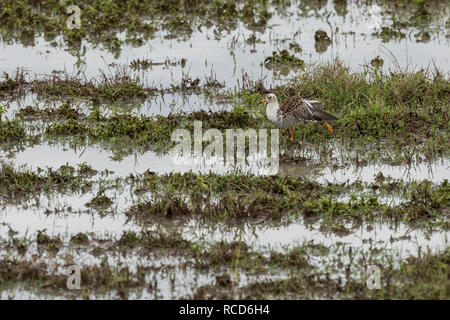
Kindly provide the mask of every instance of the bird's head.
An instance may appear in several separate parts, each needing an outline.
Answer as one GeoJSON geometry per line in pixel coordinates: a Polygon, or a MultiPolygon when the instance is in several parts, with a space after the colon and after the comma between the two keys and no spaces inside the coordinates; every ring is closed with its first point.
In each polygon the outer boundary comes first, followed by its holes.
{"type": "Polygon", "coordinates": [[[268,103],[268,104],[272,103],[276,103],[278,102],[277,100],[277,96],[276,98],[275,94],[267,94],[263,100],[262,99],[261,103],[268,103]]]}

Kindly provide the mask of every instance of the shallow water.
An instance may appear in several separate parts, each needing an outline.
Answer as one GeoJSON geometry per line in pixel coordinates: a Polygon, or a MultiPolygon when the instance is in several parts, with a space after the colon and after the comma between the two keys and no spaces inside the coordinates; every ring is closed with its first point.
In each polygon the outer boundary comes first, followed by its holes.
{"type": "MultiPolygon", "coordinates": [[[[224,85],[223,90],[241,87],[245,81],[262,79],[267,87],[285,83],[286,79],[295,75],[297,71],[290,67],[272,70],[264,65],[264,61],[273,51],[285,49],[294,54],[290,45],[295,44],[302,48],[294,55],[307,63],[326,63],[337,57],[356,71],[360,71],[378,55],[384,60],[383,71],[433,69],[433,63],[447,76],[450,69],[450,54],[449,6],[444,4],[434,11],[428,26],[405,27],[406,38],[384,40],[371,35],[382,27],[392,25],[387,8],[350,1],[346,7],[339,7],[338,3],[330,0],[318,9],[314,9],[315,2],[304,1],[293,4],[273,15],[266,29],[252,30],[240,22],[237,29],[216,35],[213,28],[203,26],[186,39],[165,39],[166,31],[161,31],[138,47],[123,45],[119,54],[108,51],[100,45],[82,41],[87,53],[80,58],[66,47],[62,37],[58,37],[51,43],[36,36],[34,46],[25,45],[18,40],[7,42],[0,39],[0,71],[13,75],[18,67],[25,67],[30,78],[43,77],[55,70],[64,70],[71,75],[79,72],[88,78],[100,79],[100,69],[109,74],[129,64],[134,59],[150,59],[155,62],[170,60],[173,64],[154,66],[145,71],[132,72],[144,85],[167,91],[141,101],[104,103],[99,106],[105,113],[117,111],[149,116],[204,110],[216,111],[229,109],[235,102],[216,99],[206,93],[169,92],[173,85],[179,85],[184,77],[199,78],[202,84],[213,79],[224,85]],[[333,42],[329,45],[317,43],[313,36],[319,28],[325,30],[333,42]],[[423,29],[429,30],[430,40],[421,43],[415,36],[423,29]],[[252,35],[255,41],[248,41],[252,35]]],[[[124,231],[158,230],[179,232],[184,239],[209,245],[221,241],[245,241],[251,249],[263,252],[270,250],[282,252],[301,244],[321,245],[332,249],[328,256],[314,256],[313,265],[319,269],[330,268],[335,277],[342,275],[337,262],[343,255],[344,262],[348,261],[347,252],[351,247],[357,256],[373,255],[374,249],[379,250],[379,259],[391,256],[396,264],[429,249],[433,254],[448,247],[449,231],[414,229],[409,224],[380,221],[358,225],[345,223],[346,232],[339,234],[321,230],[321,221],[298,220],[292,223],[270,223],[262,219],[238,224],[212,223],[190,219],[177,220],[155,219],[142,226],[137,221],[129,221],[123,212],[139,199],[128,190],[106,191],[115,204],[102,212],[85,206],[97,194],[98,187],[83,195],[73,194],[66,195],[58,194],[42,195],[19,205],[6,205],[0,209],[0,239],[10,239],[10,230],[17,232],[16,237],[34,240],[38,231],[45,229],[48,235],[61,237],[64,246],[56,257],[46,252],[39,252],[34,243],[24,256],[15,254],[18,258],[36,259],[59,266],[59,272],[64,272],[64,255],[71,255],[76,264],[99,264],[102,260],[88,252],[93,246],[80,250],[67,247],[72,236],[80,232],[96,238],[91,244],[96,246],[98,239],[117,240],[124,231]]],[[[216,173],[223,174],[234,172],[260,174],[259,167],[239,168],[222,165],[213,159],[207,159],[208,166],[200,159],[177,165],[172,154],[159,155],[152,151],[121,157],[99,146],[70,147],[62,142],[45,142],[10,155],[7,161],[33,169],[50,167],[56,169],[68,163],[73,166],[86,162],[98,171],[114,171],[109,177],[123,177],[148,171],[164,174],[174,172],[216,173]]],[[[359,166],[346,162],[347,151],[343,145],[333,149],[331,159],[324,163],[317,148],[299,145],[299,154],[307,160],[300,163],[281,163],[278,174],[306,178],[320,183],[373,182],[380,171],[385,178],[441,183],[450,179],[450,159],[445,158],[432,161],[398,165],[374,162],[359,166]]],[[[127,266],[134,270],[138,266],[164,267],[160,272],[149,273],[146,282],[156,284],[156,289],[130,293],[130,298],[169,299],[192,295],[199,286],[215,283],[217,273],[177,268],[184,260],[179,257],[145,258],[131,250],[126,254],[106,254],[111,265],[127,266]]],[[[20,98],[2,99],[0,105],[9,106],[4,116],[12,118],[19,109],[29,105],[43,108],[60,106],[66,98],[45,99],[29,92],[20,98]]],[[[0,291],[1,300],[10,297],[27,299],[64,298],[59,294],[35,293],[19,286],[0,291]]],[[[277,274],[254,275],[240,274],[239,286],[259,280],[288,277],[281,272],[277,274]]],[[[93,108],[92,102],[82,100],[70,102],[86,114],[93,108]]],[[[394,196],[379,200],[395,205],[405,199],[394,196]]],[[[91,298],[115,298],[115,291],[110,293],[91,298]]],[[[0,249],[1,258],[15,253],[0,249]]],[[[344,195],[337,200],[346,202],[350,199],[344,195]]],[[[0,150],[0,160],[7,155],[0,150]]],[[[125,33],[119,33],[118,38],[125,38],[125,33]]]]}
{"type": "MultiPolygon", "coordinates": [[[[356,226],[346,225],[351,231],[345,235],[336,236],[320,230],[320,221],[314,222],[299,221],[288,225],[270,225],[262,221],[247,223],[236,226],[220,223],[211,224],[193,220],[185,222],[169,220],[146,224],[145,230],[162,230],[179,232],[187,240],[209,245],[218,242],[244,241],[253,250],[264,253],[270,250],[284,252],[298,245],[323,246],[331,251],[325,255],[313,253],[310,262],[319,270],[332,271],[332,278],[345,275],[344,269],[338,267],[334,261],[349,263],[348,250],[353,249],[353,258],[370,255],[382,261],[386,255],[396,265],[408,257],[423,252],[437,253],[448,247],[450,232],[438,231],[431,233],[421,230],[416,230],[401,223],[395,224],[379,222],[371,224],[370,228],[365,225],[356,226]]],[[[108,241],[119,238],[123,231],[141,231],[142,227],[126,220],[122,214],[100,216],[94,213],[45,214],[39,209],[18,209],[14,207],[8,207],[0,211],[1,221],[0,238],[7,239],[11,229],[17,232],[16,237],[34,238],[38,230],[46,230],[46,234],[53,236],[58,235],[67,246],[71,237],[79,232],[86,233],[91,238],[108,241]]],[[[144,297],[172,299],[190,295],[202,285],[215,284],[215,273],[197,271],[193,269],[178,268],[185,260],[180,257],[141,257],[132,250],[128,250],[126,254],[107,254],[108,264],[112,266],[126,266],[133,272],[138,266],[163,268],[159,271],[149,272],[146,279],[148,283],[157,282],[156,290],[132,293],[144,297]]],[[[48,264],[58,266],[59,273],[66,274],[63,257],[71,257],[71,264],[84,265],[99,265],[105,255],[95,256],[88,252],[98,240],[91,240],[91,247],[86,249],[63,247],[56,257],[45,252],[39,254],[38,260],[44,261],[48,264]]],[[[287,274],[253,276],[240,273],[238,284],[243,286],[256,280],[284,278],[287,274]]],[[[13,295],[17,298],[34,297],[26,290],[13,289],[2,291],[2,296],[13,295]]],[[[32,258],[36,253],[38,248],[34,245],[29,247],[25,256],[17,255],[18,259],[32,258]]],[[[360,265],[354,264],[353,277],[361,277],[360,265]]],[[[14,252],[1,252],[0,256],[14,257],[14,252]]],[[[98,298],[107,298],[103,294],[98,298]]]]}
{"type": "MultiPolygon", "coordinates": [[[[136,154],[125,157],[119,161],[114,158],[114,154],[99,147],[85,147],[74,149],[60,145],[52,145],[45,143],[27,149],[14,155],[10,160],[18,166],[25,165],[31,169],[44,168],[48,167],[56,169],[66,164],[73,166],[86,162],[98,171],[113,171],[113,176],[122,177],[147,171],[151,171],[160,174],[166,174],[172,172],[187,172],[206,173],[211,172],[222,174],[236,172],[258,174],[258,165],[245,168],[238,168],[221,164],[213,159],[181,162],[173,154],[158,155],[151,151],[147,151],[143,154],[136,154]]],[[[279,174],[288,176],[303,177],[323,183],[329,182],[338,183],[359,181],[371,183],[375,181],[375,177],[381,172],[385,178],[400,179],[407,181],[419,181],[428,180],[438,184],[446,180],[450,180],[450,159],[443,158],[430,162],[423,162],[406,165],[392,165],[380,163],[376,164],[368,164],[364,166],[349,165],[336,169],[331,166],[324,166],[319,160],[298,164],[280,164],[279,174]]],[[[317,155],[312,151],[306,151],[303,155],[315,159],[317,155]]]]}
{"type": "MultiPolygon", "coordinates": [[[[450,45],[449,32],[446,27],[450,8],[444,4],[433,12],[429,29],[432,30],[429,42],[418,42],[414,36],[420,28],[407,28],[405,38],[385,42],[371,35],[384,26],[390,26],[392,22],[384,7],[363,5],[352,1],[345,7],[346,15],[338,14],[333,1],[329,0],[325,6],[317,11],[308,7],[308,1],[302,6],[292,5],[283,10],[283,15],[275,13],[268,23],[269,27],[262,32],[253,32],[240,23],[237,29],[228,33],[221,32],[219,39],[214,36],[214,28],[202,27],[194,32],[188,39],[164,39],[165,31],[158,32],[154,38],[137,47],[123,45],[118,56],[86,41],[82,42],[87,50],[81,67],[88,78],[100,76],[99,68],[109,74],[109,67],[105,64],[128,65],[134,59],[150,59],[156,62],[163,62],[167,59],[178,62],[182,59],[187,59],[187,64],[182,68],[179,63],[174,66],[155,66],[150,70],[137,73],[145,84],[159,88],[167,88],[173,83],[180,83],[183,74],[188,74],[194,78],[198,77],[203,80],[212,74],[228,88],[236,87],[244,72],[251,79],[265,79],[266,84],[276,84],[293,71],[288,69],[283,74],[275,74],[263,66],[264,59],[278,49],[287,49],[292,42],[297,43],[303,49],[298,57],[309,63],[317,62],[322,63],[339,56],[345,63],[358,70],[378,55],[385,60],[383,69],[388,70],[398,67],[413,69],[428,68],[433,62],[444,72],[450,71],[450,61],[448,50],[450,45]],[[313,34],[320,29],[326,31],[332,40],[332,44],[323,48],[318,48],[313,34]],[[245,41],[254,33],[258,42],[250,44],[245,41]]],[[[25,67],[31,75],[41,76],[53,70],[65,70],[70,73],[75,73],[77,69],[76,64],[79,59],[64,48],[62,37],[58,37],[53,41],[61,45],[55,46],[45,41],[43,37],[36,37],[34,46],[25,46],[19,43],[8,44],[4,43],[0,48],[2,70],[12,75],[17,67],[25,67]]],[[[124,38],[124,34],[119,34],[118,38],[124,38]]]]}

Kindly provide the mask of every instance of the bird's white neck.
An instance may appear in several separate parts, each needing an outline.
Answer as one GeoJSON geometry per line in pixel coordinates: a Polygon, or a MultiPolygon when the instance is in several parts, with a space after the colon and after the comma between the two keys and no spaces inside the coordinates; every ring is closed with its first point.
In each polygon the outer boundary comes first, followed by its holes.
{"type": "Polygon", "coordinates": [[[271,102],[267,104],[266,111],[267,118],[272,122],[278,122],[278,114],[279,106],[278,102],[271,102]]]}

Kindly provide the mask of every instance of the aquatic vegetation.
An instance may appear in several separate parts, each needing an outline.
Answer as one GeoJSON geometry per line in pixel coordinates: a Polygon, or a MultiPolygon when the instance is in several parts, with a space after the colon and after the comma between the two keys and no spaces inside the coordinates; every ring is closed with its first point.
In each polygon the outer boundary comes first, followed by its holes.
{"type": "Polygon", "coordinates": [[[17,93],[21,91],[21,87],[26,83],[24,71],[18,68],[14,77],[12,79],[7,72],[3,72],[3,76],[4,80],[0,82],[0,97],[9,96],[13,94],[17,93]]]}
{"type": "Polygon", "coordinates": [[[357,281],[350,279],[341,282],[328,278],[322,278],[318,275],[313,275],[304,271],[300,271],[285,279],[270,281],[255,282],[241,289],[244,293],[242,298],[251,299],[267,299],[287,296],[296,299],[307,299],[312,297],[371,299],[442,299],[448,295],[448,268],[449,254],[448,250],[440,254],[434,255],[427,253],[424,257],[410,258],[398,268],[392,267],[383,267],[383,281],[381,290],[371,290],[367,288],[365,281],[357,281]]]}
{"type": "Polygon", "coordinates": [[[426,31],[424,32],[418,33],[413,36],[416,38],[416,42],[421,42],[425,43],[430,41],[431,39],[431,35],[427,32],[426,31]]]}
{"type": "Polygon", "coordinates": [[[406,34],[402,32],[389,27],[382,27],[381,30],[372,34],[374,36],[379,37],[384,41],[382,42],[386,42],[392,39],[398,39],[405,38],[406,36],[406,34]]]}
{"type": "Polygon", "coordinates": [[[89,244],[89,239],[87,235],[83,233],[79,233],[71,237],[70,242],[71,244],[80,245],[85,245],[89,244]]]}
{"type": "MultiPolygon", "coordinates": [[[[62,291],[67,291],[67,276],[64,274],[51,272],[48,265],[44,263],[35,263],[31,261],[19,261],[8,258],[3,258],[0,262],[0,283],[4,284],[14,282],[22,283],[26,288],[38,288],[48,290],[54,290],[55,293],[62,293],[62,291]]],[[[88,296],[90,291],[95,290],[101,292],[106,289],[117,289],[122,296],[124,288],[135,288],[140,286],[141,276],[134,274],[126,267],[121,268],[109,266],[106,262],[100,266],[87,266],[82,268],[80,272],[82,276],[81,280],[83,284],[83,292],[80,294],[88,296]],[[136,275],[136,277],[131,276],[136,275]]]]}
{"type": "Polygon", "coordinates": [[[90,202],[85,205],[88,207],[90,207],[100,209],[106,208],[110,207],[113,203],[113,201],[104,194],[104,190],[100,190],[97,194],[90,202]]]}
{"type": "Polygon", "coordinates": [[[46,38],[53,39],[59,34],[63,34],[68,47],[80,46],[81,39],[86,38],[95,43],[99,42],[112,52],[120,52],[120,46],[124,43],[133,43],[138,44],[144,39],[148,39],[158,30],[163,29],[168,32],[167,38],[189,36],[194,29],[207,22],[215,21],[218,30],[228,30],[236,28],[236,22],[240,20],[253,27],[264,27],[271,14],[267,9],[268,1],[248,1],[247,3],[238,5],[232,1],[201,1],[187,2],[178,0],[167,3],[160,1],[145,2],[129,4],[127,0],[120,3],[107,2],[96,0],[83,4],[79,4],[83,13],[81,17],[81,28],[69,30],[65,28],[65,3],[55,0],[47,0],[38,6],[32,1],[24,1],[19,4],[14,1],[8,0],[1,4],[3,9],[0,13],[0,18],[5,22],[2,26],[3,30],[15,31],[20,36],[22,43],[31,45],[36,33],[43,33],[46,38]],[[115,30],[127,30],[127,36],[124,41],[110,35],[112,25],[115,30]],[[33,27],[33,30],[27,28],[23,32],[24,27],[33,27]],[[104,33],[105,28],[110,32],[104,33]]]}
{"type": "Polygon", "coordinates": [[[321,30],[317,30],[314,35],[314,38],[316,42],[330,42],[331,44],[331,40],[325,31],[320,29],[321,30]]]}
{"type": "Polygon", "coordinates": [[[182,59],[178,62],[167,59],[163,62],[159,62],[153,61],[150,59],[141,59],[137,58],[139,59],[135,59],[130,62],[130,67],[134,70],[145,70],[150,68],[154,66],[158,66],[163,65],[167,67],[168,66],[174,66],[178,63],[183,66],[186,62],[186,59],[182,59]]]}
{"type": "Polygon", "coordinates": [[[383,66],[384,62],[383,58],[382,60],[378,55],[377,57],[373,58],[370,63],[371,66],[375,68],[381,68],[383,66]]]}
{"type": "Polygon", "coordinates": [[[319,29],[321,30],[317,30],[314,35],[315,43],[315,48],[318,53],[322,53],[325,52],[332,43],[332,41],[329,37],[327,33],[323,30],[319,29]]]}
{"type": "Polygon", "coordinates": [[[66,119],[70,120],[70,119],[74,120],[82,118],[84,116],[79,109],[74,108],[68,103],[63,103],[60,107],[56,108],[48,108],[41,110],[35,107],[29,106],[19,109],[17,115],[22,118],[29,120],[39,118],[49,120],[66,119]]]}
{"type": "Polygon", "coordinates": [[[18,120],[3,120],[5,121],[0,121],[0,143],[25,140],[27,136],[25,129],[18,120]]]}
{"type": "MultiPolygon", "coordinates": [[[[356,140],[361,144],[372,144],[378,141],[390,141],[391,148],[400,152],[406,145],[429,157],[448,152],[448,125],[449,121],[448,102],[449,82],[438,73],[431,75],[421,71],[414,73],[392,73],[388,75],[369,70],[364,73],[353,73],[339,61],[330,64],[309,68],[291,80],[288,85],[275,87],[272,91],[282,100],[286,95],[297,94],[322,101],[325,110],[337,115],[340,119],[335,125],[336,137],[344,142],[349,139],[353,144],[356,140]]],[[[261,95],[243,91],[234,97],[239,101],[231,111],[212,112],[200,111],[187,114],[172,114],[167,117],[152,117],[124,114],[102,115],[97,108],[86,116],[69,104],[63,104],[58,108],[38,110],[30,106],[20,110],[18,114],[22,120],[41,118],[50,123],[45,129],[46,136],[68,135],[75,137],[107,141],[122,139],[132,139],[139,145],[158,144],[166,150],[171,146],[170,137],[172,131],[179,127],[192,128],[194,120],[205,121],[205,128],[216,128],[220,130],[231,128],[266,127],[268,123],[262,110],[257,105],[261,95]]],[[[316,126],[302,125],[295,130],[296,137],[302,137],[303,141],[314,143],[328,139],[327,133],[316,126]]],[[[9,120],[1,128],[4,139],[23,138],[25,131],[19,120],[9,120]]],[[[281,134],[281,141],[284,148],[290,147],[285,134],[281,134]]],[[[123,93],[119,90],[107,95],[111,97],[119,97],[123,93]]]]}
{"type": "MultiPolygon", "coordinates": [[[[269,90],[257,83],[231,95],[234,105],[230,111],[207,112],[203,110],[189,113],[180,112],[157,117],[112,112],[107,117],[97,107],[87,114],[71,103],[64,103],[57,107],[41,109],[30,106],[20,109],[15,119],[3,122],[0,132],[5,141],[25,139],[27,121],[43,120],[46,124],[42,129],[44,139],[56,139],[60,137],[67,137],[82,144],[89,143],[97,143],[115,149],[126,147],[128,154],[133,147],[142,150],[168,151],[173,145],[170,138],[172,132],[177,128],[193,129],[193,121],[198,120],[204,122],[204,129],[215,128],[221,130],[232,128],[262,128],[271,126],[267,120],[263,109],[258,103],[265,92],[272,91],[282,101],[286,96],[296,94],[321,101],[324,110],[338,116],[339,120],[335,125],[335,137],[341,143],[352,147],[356,145],[369,151],[362,156],[368,159],[376,159],[377,155],[373,147],[378,145],[378,150],[389,150],[405,161],[411,161],[411,156],[419,154],[428,159],[447,154],[450,149],[448,136],[449,114],[448,110],[450,86],[449,81],[438,72],[433,73],[422,71],[412,73],[394,72],[386,74],[377,69],[369,68],[361,73],[355,73],[337,60],[332,63],[313,67],[309,66],[283,86],[277,86],[269,90]]],[[[315,143],[328,141],[329,137],[326,131],[316,125],[305,124],[296,126],[295,137],[303,143],[315,143]]],[[[179,85],[179,90],[197,90],[200,81],[190,80],[179,85]]],[[[288,150],[294,147],[282,129],[280,136],[281,150],[288,150]]],[[[114,92],[107,95],[119,100],[124,91],[113,89],[114,92]]],[[[97,94],[91,97],[96,100],[97,94]]],[[[127,93],[126,98],[133,94],[127,93]]]]}
{"type": "Polygon", "coordinates": [[[59,251],[60,247],[61,247],[62,243],[61,239],[58,237],[52,237],[48,236],[45,232],[45,230],[39,230],[37,233],[36,241],[39,246],[43,247],[47,250],[52,251],[59,251]]]}
{"type": "Polygon", "coordinates": [[[75,191],[78,190],[89,190],[93,182],[89,180],[81,174],[87,169],[83,168],[78,170],[68,165],[62,166],[56,172],[50,168],[45,172],[42,168],[36,172],[29,170],[21,170],[16,168],[11,165],[2,162],[0,168],[0,197],[3,201],[28,195],[31,195],[45,191],[56,190],[60,191],[69,190],[75,191]]]}
{"type": "Polygon", "coordinates": [[[83,81],[77,78],[56,78],[32,81],[31,89],[32,91],[45,96],[57,96],[88,97],[95,101],[100,99],[113,100],[117,100],[139,98],[145,98],[155,89],[144,89],[140,84],[138,79],[132,79],[127,76],[119,76],[115,76],[110,78],[106,78],[98,84],[93,81],[83,81]]]}
{"type": "Polygon", "coordinates": [[[282,50],[278,52],[274,51],[271,56],[267,57],[264,62],[264,63],[268,68],[272,68],[279,67],[284,65],[288,65],[294,67],[301,67],[304,65],[304,61],[299,59],[292,55],[286,50],[282,50]]]}
{"type": "Polygon", "coordinates": [[[436,186],[427,181],[403,185],[399,182],[380,182],[368,185],[357,182],[349,185],[337,184],[322,185],[308,180],[274,176],[266,177],[234,175],[219,175],[215,174],[203,175],[189,173],[183,174],[171,174],[162,176],[146,173],[136,178],[136,192],[142,197],[147,191],[152,193],[151,199],[133,206],[127,211],[127,216],[142,219],[150,219],[154,216],[162,216],[170,219],[188,216],[215,219],[236,219],[261,218],[279,220],[287,217],[292,219],[300,215],[307,217],[318,216],[334,218],[326,221],[329,230],[340,232],[333,219],[339,218],[371,221],[381,218],[392,219],[423,226],[438,225],[445,228],[449,228],[449,218],[447,209],[450,204],[448,180],[436,186]],[[396,206],[391,206],[380,203],[378,199],[382,190],[391,194],[395,189],[405,197],[406,201],[396,206]],[[362,190],[373,190],[378,193],[352,196],[348,202],[337,201],[336,197],[343,194],[361,193],[362,190]]]}
{"type": "MultiPolygon", "coordinates": [[[[287,85],[275,87],[272,91],[282,100],[284,96],[296,93],[322,102],[325,110],[337,115],[340,120],[335,123],[335,130],[337,137],[355,139],[362,143],[372,142],[378,140],[388,140],[395,149],[410,145],[426,144],[425,150],[444,155],[448,146],[449,104],[449,98],[450,82],[438,72],[433,75],[423,71],[412,73],[405,73],[401,72],[386,74],[381,74],[368,70],[363,73],[354,73],[338,61],[329,64],[308,69],[299,75],[287,85]]],[[[301,137],[307,137],[309,141],[319,141],[325,138],[324,131],[315,126],[309,126],[305,125],[296,130],[296,136],[301,137]]]]}

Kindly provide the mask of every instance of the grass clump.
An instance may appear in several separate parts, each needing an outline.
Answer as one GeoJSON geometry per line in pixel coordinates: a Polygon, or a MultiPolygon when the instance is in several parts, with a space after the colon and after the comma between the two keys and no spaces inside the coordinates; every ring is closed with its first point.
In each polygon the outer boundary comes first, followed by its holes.
{"type": "Polygon", "coordinates": [[[104,194],[104,190],[100,190],[97,194],[91,201],[86,204],[87,207],[89,207],[97,209],[104,209],[110,207],[114,202],[108,197],[104,194]]]}
{"type": "Polygon", "coordinates": [[[0,143],[23,141],[24,141],[28,136],[23,125],[16,119],[12,120],[8,120],[8,119],[2,121],[0,117],[0,143]]]}
{"type": "Polygon", "coordinates": [[[21,70],[17,69],[15,76],[12,79],[7,72],[3,72],[3,76],[4,80],[0,82],[0,97],[6,97],[16,93],[22,93],[23,91],[24,86],[27,82],[25,80],[25,73],[21,70]]]}
{"type": "Polygon", "coordinates": [[[48,137],[69,136],[72,138],[77,138],[83,141],[88,138],[94,141],[106,141],[113,144],[151,146],[153,150],[167,150],[175,144],[171,141],[171,135],[174,130],[178,128],[184,128],[193,131],[195,120],[202,120],[204,125],[204,129],[213,128],[217,128],[223,130],[230,128],[249,127],[254,121],[249,113],[240,107],[230,112],[225,112],[209,113],[204,111],[200,111],[189,114],[170,115],[167,117],[158,116],[154,117],[150,117],[142,115],[138,116],[127,114],[115,114],[111,116],[103,116],[98,109],[94,110],[85,118],[82,117],[77,119],[71,118],[62,122],[52,123],[45,128],[45,135],[48,137]]]}
{"type": "Polygon", "coordinates": [[[172,194],[165,194],[157,197],[153,200],[133,206],[126,214],[131,217],[144,217],[159,216],[171,218],[186,216],[197,216],[206,217],[214,219],[234,219],[266,217],[266,218],[279,220],[287,211],[292,208],[286,200],[276,198],[262,194],[257,193],[255,194],[243,194],[223,195],[216,201],[202,201],[198,200],[193,202],[187,203],[185,197],[172,194]]]}
{"type": "Polygon", "coordinates": [[[39,118],[47,120],[60,120],[58,119],[64,120],[68,119],[69,120],[74,120],[82,118],[84,116],[78,109],[74,108],[68,103],[63,103],[60,107],[56,108],[46,108],[42,110],[35,107],[29,106],[19,109],[18,113],[19,117],[26,119],[34,119],[39,118]]]}
{"type": "MultiPolygon", "coordinates": [[[[450,103],[450,81],[437,72],[433,75],[423,70],[411,73],[401,72],[393,72],[388,75],[369,68],[363,73],[355,73],[338,61],[324,65],[313,67],[301,74],[285,86],[280,86],[273,89],[280,101],[294,93],[321,101],[325,110],[337,116],[339,120],[334,124],[336,137],[342,140],[347,140],[365,144],[377,142],[388,142],[395,151],[407,147],[418,149],[427,156],[448,154],[449,147],[450,103]]],[[[329,139],[324,130],[318,126],[298,126],[297,136],[314,143],[329,139]]]]}
{"type": "Polygon", "coordinates": [[[59,236],[52,237],[48,236],[45,232],[45,230],[39,230],[37,233],[36,240],[37,244],[41,247],[43,247],[47,250],[52,251],[59,251],[62,245],[62,241],[59,236]]]}
{"type": "Polygon", "coordinates": [[[132,248],[141,247],[146,252],[158,253],[158,251],[165,252],[169,250],[180,253],[189,254],[192,244],[188,241],[183,239],[180,233],[166,233],[147,231],[137,233],[133,231],[124,231],[119,239],[116,243],[119,248],[132,248]]]}
{"type": "MultiPolygon", "coordinates": [[[[57,294],[67,294],[67,274],[58,272],[45,263],[26,260],[27,259],[15,260],[8,258],[3,258],[0,262],[0,283],[2,286],[23,285],[25,288],[38,289],[42,292],[57,294]]],[[[77,290],[72,291],[72,297],[82,297],[89,298],[91,294],[96,293],[100,294],[108,290],[113,292],[121,298],[126,298],[129,289],[142,287],[143,280],[143,271],[141,267],[135,272],[130,271],[128,267],[121,267],[111,266],[106,262],[102,262],[102,265],[82,266],[80,270],[81,278],[81,291],[77,290]]],[[[69,297],[71,296],[69,291],[69,297]]]]}
{"type": "Polygon", "coordinates": [[[411,190],[408,195],[409,200],[390,212],[393,216],[406,217],[412,221],[431,220],[440,222],[445,228],[449,228],[450,216],[450,185],[448,180],[444,180],[442,184],[438,185],[433,185],[430,181],[425,181],[418,183],[414,183],[411,190]]]}
{"type": "Polygon", "coordinates": [[[295,56],[290,54],[288,50],[279,50],[278,52],[274,51],[271,56],[267,57],[264,61],[265,66],[269,68],[275,68],[286,65],[293,67],[299,68],[303,66],[304,65],[304,61],[295,57],[295,56]]]}
{"type": "Polygon", "coordinates": [[[39,95],[50,96],[77,97],[87,97],[95,101],[103,100],[111,101],[146,98],[153,89],[144,89],[137,79],[133,79],[125,75],[115,75],[111,77],[104,77],[104,81],[97,83],[92,80],[83,81],[75,77],[70,77],[67,75],[64,77],[54,76],[50,79],[36,80],[32,83],[31,90],[39,95]]]}
{"type": "Polygon", "coordinates": [[[87,235],[83,233],[77,233],[76,235],[72,236],[70,240],[70,244],[81,245],[85,245],[89,244],[89,239],[87,235]]]}
{"type": "Polygon", "coordinates": [[[406,34],[400,31],[389,27],[383,26],[380,31],[376,32],[372,34],[373,36],[381,38],[383,42],[387,42],[393,39],[401,39],[406,37],[406,34]]]}

